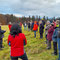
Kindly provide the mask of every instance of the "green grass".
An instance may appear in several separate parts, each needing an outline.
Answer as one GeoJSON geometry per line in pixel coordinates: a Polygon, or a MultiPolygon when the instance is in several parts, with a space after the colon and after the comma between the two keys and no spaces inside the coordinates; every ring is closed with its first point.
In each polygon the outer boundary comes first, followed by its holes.
{"type": "MultiPolygon", "coordinates": [[[[50,54],[53,52],[53,45],[51,50],[46,50],[47,45],[45,44],[46,38],[45,40],[45,35],[44,33],[44,38],[43,39],[39,39],[39,32],[37,32],[37,36],[38,37],[34,38],[34,32],[29,31],[31,32],[25,31],[22,29],[24,34],[26,35],[27,41],[27,45],[25,46],[25,50],[27,54],[29,60],[56,60],[57,56],[54,56],[50,54]]],[[[7,31],[6,32],[4,35],[5,35],[5,36],[3,40],[3,46],[4,46],[3,50],[0,50],[0,60],[11,60],[10,57],[10,48],[7,44],[8,34],[9,36],[9,31],[8,26],[2,26],[2,29],[7,31]]],[[[19,60],[20,60],[20,59],[19,58],[19,60]]]]}

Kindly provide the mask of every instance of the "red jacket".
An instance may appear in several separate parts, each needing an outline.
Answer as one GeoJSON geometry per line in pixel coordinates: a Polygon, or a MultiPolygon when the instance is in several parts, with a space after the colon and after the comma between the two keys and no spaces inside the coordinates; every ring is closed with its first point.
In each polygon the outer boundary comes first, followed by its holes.
{"type": "Polygon", "coordinates": [[[13,36],[9,35],[8,38],[8,45],[10,41],[11,45],[11,56],[13,57],[20,56],[24,55],[24,42],[25,40],[25,44],[26,46],[27,42],[25,35],[22,33],[21,33],[17,36],[16,34],[15,39],[13,36]]]}
{"type": "Polygon", "coordinates": [[[38,27],[37,23],[36,25],[35,23],[33,29],[35,31],[37,31],[38,27]]]}
{"type": "Polygon", "coordinates": [[[10,31],[12,26],[10,23],[8,26],[10,31]]]}
{"type": "Polygon", "coordinates": [[[52,37],[54,30],[54,26],[51,26],[48,31],[47,38],[48,40],[52,41],[52,37]]]}

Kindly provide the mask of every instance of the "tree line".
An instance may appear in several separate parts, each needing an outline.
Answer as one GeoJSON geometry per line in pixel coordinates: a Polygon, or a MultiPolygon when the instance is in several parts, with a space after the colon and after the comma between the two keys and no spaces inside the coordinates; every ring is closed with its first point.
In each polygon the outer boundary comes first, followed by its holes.
{"type": "Polygon", "coordinates": [[[51,18],[44,16],[41,18],[41,16],[36,15],[38,16],[34,16],[30,17],[32,16],[27,17],[23,16],[24,17],[17,17],[12,14],[11,15],[7,14],[6,15],[0,14],[0,24],[5,25],[6,25],[10,22],[14,23],[18,22],[16,23],[22,22],[23,23],[25,21],[32,21],[30,20],[34,21],[37,20],[35,21],[39,21],[43,19],[43,20],[48,21],[46,20],[51,20],[52,21],[53,20],[60,19],[60,17],[56,18],[55,17],[51,18]]]}

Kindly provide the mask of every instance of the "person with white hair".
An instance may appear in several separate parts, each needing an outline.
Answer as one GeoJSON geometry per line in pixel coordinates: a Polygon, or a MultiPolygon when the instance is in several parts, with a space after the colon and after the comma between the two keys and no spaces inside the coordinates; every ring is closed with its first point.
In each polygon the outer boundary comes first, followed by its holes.
{"type": "Polygon", "coordinates": [[[8,26],[9,28],[9,32],[11,30],[12,24],[10,21],[8,26]]]}
{"type": "Polygon", "coordinates": [[[45,32],[46,42],[47,44],[47,37],[48,31],[50,27],[50,21],[47,21],[46,23],[45,32]]]}

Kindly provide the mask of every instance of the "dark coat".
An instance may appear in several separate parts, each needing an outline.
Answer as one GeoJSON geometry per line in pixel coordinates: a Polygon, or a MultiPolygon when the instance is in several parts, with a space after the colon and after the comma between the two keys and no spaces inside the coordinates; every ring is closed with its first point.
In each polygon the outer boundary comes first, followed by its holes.
{"type": "Polygon", "coordinates": [[[4,35],[3,34],[7,31],[1,30],[1,25],[0,28],[0,39],[2,39],[4,35]]]}
{"type": "Polygon", "coordinates": [[[44,31],[44,25],[42,24],[40,24],[39,31],[39,33],[43,33],[44,31]]]}
{"type": "Polygon", "coordinates": [[[28,23],[28,28],[30,28],[30,23],[28,23]]]}

